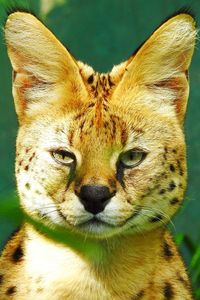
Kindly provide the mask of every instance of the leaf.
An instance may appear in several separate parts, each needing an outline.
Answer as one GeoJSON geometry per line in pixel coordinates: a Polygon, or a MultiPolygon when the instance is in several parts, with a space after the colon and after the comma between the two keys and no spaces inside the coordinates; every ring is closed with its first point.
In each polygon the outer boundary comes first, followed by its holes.
{"type": "Polygon", "coordinates": [[[73,249],[79,253],[95,263],[103,262],[106,258],[105,252],[105,248],[102,241],[88,238],[81,234],[73,232],[66,228],[59,226],[54,226],[51,228],[43,223],[31,217],[24,212],[19,206],[19,202],[16,196],[11,195],[6,197],[0,201],[0,218],[3,217],[9,219],[13,221],[17,224],[21,223],[25,221],[35,227],[35,229],[57,242],[65,245],[73,249]]]}
{"type": "Polygon", "coordinates": [[[191,268],[199,267],[199,271],[200,269],[200,246],[198,246],[192,258],[190,265],[191,268]]]}
{"type": "Polygon", "coordinates": [[[175,238],[175,242],[177,246],[180,246],[184,240],[185,235],[182,233],[180,233],[176,235],[175,238]]]}

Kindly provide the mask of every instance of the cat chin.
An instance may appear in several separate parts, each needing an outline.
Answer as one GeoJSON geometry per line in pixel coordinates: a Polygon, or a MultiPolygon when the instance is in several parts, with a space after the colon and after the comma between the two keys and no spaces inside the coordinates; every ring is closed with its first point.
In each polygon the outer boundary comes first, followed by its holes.
{"type": "Polygon", "coordinates": [[[87,222],[78,226],[74,228],[77,232],[83,235],[88,238],[101,239],[107,239],[113,237],[139,234],[142,235],[142,234],[158,227],[167,226],[163,224],[155,224],[149,225],[149,223],[147,222],[138,222],[134,224],[132,220],[128,220],[124,225],[117,226],[109,225],[108,223],[102,222],[87,222]]]}
{"type": "Polygon", "coordinates": [[[75,227],[75,230],[89,237],[101,239],[110,237],[116,234],[116,231],[118,231],[118,228],[111,225],[107,223],[96,220],[90,220],[75,227]]]}
{"type": "Polygon", "coordinates": [[[140,232],[141,234],[141,230],[139,230],[138,226],[132,224],[128,222],[123,225],[115,226],[108,224],[110,223],[103,222],[96,220],[91,220],[89,221],[74,227],[74,230],[83,235],[90,238],[101,239],[105,239],[121,235],[134,234],[140,232]]]}

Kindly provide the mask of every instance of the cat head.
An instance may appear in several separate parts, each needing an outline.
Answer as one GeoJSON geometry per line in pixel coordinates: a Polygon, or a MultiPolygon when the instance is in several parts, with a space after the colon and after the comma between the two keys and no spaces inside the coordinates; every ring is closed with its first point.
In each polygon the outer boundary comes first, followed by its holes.
{"type": "Polygon", "coordinates": [[[128,60],[113,68],[111,72],[106,74],[99,74],[90,67],[76,60],[69,52],[41,22],[31,14],[18,12],[9,15],[5,28],[5,34],[8,52],[13,69],[13,95],[20,126],[17,141],[16,173],[18,189],[23,209],[32,216],[42,221],[60,225],[93,237],[102,238],[114,235],[151,230],[168,222],[181,204],[185,190],[187,177],[183,125],[189,91],[188,70],[194,50],[196,31],[194,18],[187,14],[179,14],[164,23],[150,37],[128,60]]]}

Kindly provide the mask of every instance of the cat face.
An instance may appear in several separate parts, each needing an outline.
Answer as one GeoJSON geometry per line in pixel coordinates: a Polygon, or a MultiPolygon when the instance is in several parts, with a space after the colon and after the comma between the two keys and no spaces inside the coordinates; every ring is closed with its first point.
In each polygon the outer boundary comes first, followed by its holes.
{"type": "Polygon", "coordinates": [[[95,126],[97,109],[96,104],[90,107],[84,106],[77,112],[51,111],[51,116],[41,117],[37,122],[21,127],[18,139],[18,151],[19,155],[16,164],[18,186],[23,206],[30,213],[49,218],[51,222],[73,227],[90,233],[111,234],[129,229],[138,230],[150,229],[158,225],[168,222],[181,203],[186,183],[186,171],[184,137],[178,124],[142,105],[135,106],[130,110],[124,109],[111,105],[107,105],[107,110],[101,112],[102,116],[101,123],[95,126]],[[89,189],[88,194],[83,194],[84,187],[89,189]],[[108,193],[104,195],[103,187],[108,188],[108,193]],[[96,195],[91,187],[97,187],[96,195]]]}
{"type": "Polygon", "coordinates": [[[43,221],[61,225],[92,237],[103,238],[118,234],[149,230],[169,222],[182,201],[186,185],[185,141],[182,128],[188,95],[187,71],[192,57],[196,31],[192,17],[185,14],[178,15],[163,24],[129,60],[116,67],[108,74],[96,74],[92,68],[74,60],[68,52],[44,26],[32,15],[24,13],[15,13],[9,16],[5,29],[8,50],[14,70],[14,95],[20,126],[17,142],[17,152],[16,167],[17,181],[22,207],[29,214],[43,221]],[[33,44],[32,35],[37,33],[37,41],[33,44]],[[46,50],[46,54],[43,59],[41,54],[46,50]],[[17,25],[18,31],[13,30],[17,25]]]}

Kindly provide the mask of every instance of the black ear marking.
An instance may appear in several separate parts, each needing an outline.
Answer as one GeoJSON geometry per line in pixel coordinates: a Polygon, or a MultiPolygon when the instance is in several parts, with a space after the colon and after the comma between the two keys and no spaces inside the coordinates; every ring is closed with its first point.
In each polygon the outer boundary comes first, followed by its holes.
{"type": "Polygon", "coordinates": [[[191,7],[192,6],[183,6],[183,7],[177,10],[171,14],[165,19],[164,19],[163,23],[164,23],[170,19],[178,15],[183,14],[187,14],[191,16],[196,22],[196,17],[194,12],[191,7]]]}
{"type": "Polygon", "coordinates": [[[29,7],[29,8],[25,6],[21,5],[13,6],[15,5],[10,5],[8,6],[7,6],[6,10],[7,16],[8,16],[13,13],[18,12],[30,13],[31,14],[35,16],[36,17],[37,17],[35,12],[29,7]]]}
{"type": "Polygon", "coordinates": [[[5,27],[7,20],[8,16],[16,12],[28,13],[31,14],[36,17],[39,21],[43,23],[43,22],[38,16],[34,10],[33,8],[27,6],[29,6],[27,0],[23,6],[22,3],[20,5],[16,3],[16,6],[14,0],[13,3],[8,5],[9,4],[2,4],[4,8],[5,14],[6,14],[5,18],[3,22],[3,27],[5,27]]]}
{"type": "MultiPolygon", "coordinates": [[[[191,8],[192,7],[187,6],[183,7],[182,8],[176,11],[169,15],[168,16],[167,18],[163,19],[163,21],[159,23],[159,24],[155,29],[149,36],[151,36],[153,33],[154,32],[161,26],[170,19],[180,14],[187,14],[194,18],[196,22],[196,17],[194,13],[191,8]]],[[[143,40],[130,56],[131,57],[135,56],[140,49],[144,45],[148,38],[148,35],[145,40],[143,40]]],[[[196,26],[198,27],[197,24],[196,26]]]]}

